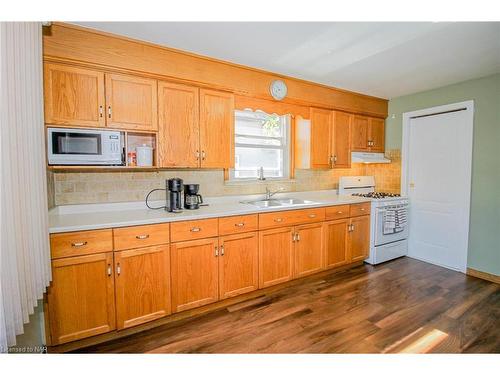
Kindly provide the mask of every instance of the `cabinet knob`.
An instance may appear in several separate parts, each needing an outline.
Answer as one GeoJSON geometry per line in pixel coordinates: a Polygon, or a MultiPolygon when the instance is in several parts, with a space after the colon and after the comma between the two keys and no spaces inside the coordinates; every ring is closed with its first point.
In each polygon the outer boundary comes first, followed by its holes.
{"type": "Polygon", "coordinates": [[[318,215],[314,214],[309,214],[308,217],[310,218],[314,218],[318,215]]]}
{"type": "Polygon", "coordinates": [[[242,223],[235,223],[234,225],[237,227],[242,227],[246,224],[242,223]]]}
{"type": "Polygon", "coordinates": [[[337,211],[337,214],[342,214],[344,212],[340,211],[337,211]]]}
{"type": "Polygon", "coordinates": [[[137,235],[136,238],[140,240],[143,240],[149,238],[149,234],[145,234],[147,235],[137,235]]]}
{"type": "Polygon", "coordinates": [[[277,222],[283,222],[283,218],[275,218],[274,221],[277,222]]]}
{"type": "Polygon", "coordinates": [[[192,232],[200,232],[201,230],[202,229],[198,227],[194,227],[189,230],[192,232]]]}

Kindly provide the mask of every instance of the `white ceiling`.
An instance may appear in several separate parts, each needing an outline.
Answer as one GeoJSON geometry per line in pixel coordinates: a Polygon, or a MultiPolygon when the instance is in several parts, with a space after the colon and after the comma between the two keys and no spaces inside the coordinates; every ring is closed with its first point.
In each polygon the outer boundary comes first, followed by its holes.
{"type": "Polygon", "coordinates": [[[416,23],[348,22],[197,22],[76,22],[76,24],[228,61],[345,89],[385,98],[392,98],[500,72],[500,22],[441,23],[423,22],[416,23]]]}

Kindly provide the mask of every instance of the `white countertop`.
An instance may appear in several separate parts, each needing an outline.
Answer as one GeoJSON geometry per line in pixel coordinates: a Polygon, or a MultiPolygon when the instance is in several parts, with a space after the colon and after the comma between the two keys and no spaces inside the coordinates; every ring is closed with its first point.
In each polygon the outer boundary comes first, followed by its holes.
{"type": "MultiPolygon", "coordinates": [[[[146,207],[144,202],[132,202],[58,206],[49,211],[49,233],[55,233],[119,227],[200,219],[288,210],[366,202],[370,201],[370,199],[337,194],[337,190],[323,190],[321,191],[293,192],[276,194],[273,198],[298,198],[315,202],[310,204],[276,207],[261,208],[248,204],[239,203],[243,200],[254,200],[263,198],[263,194],[240,196],[212,197],[204,199],[208,206],[203,206],[196,210],[185,210],[180,213],[171,213],[161,209],[153,210],[146,207]]],[[[160,206],[166,203],[165,202],[149,202],[150,206],[160,206]]]]}

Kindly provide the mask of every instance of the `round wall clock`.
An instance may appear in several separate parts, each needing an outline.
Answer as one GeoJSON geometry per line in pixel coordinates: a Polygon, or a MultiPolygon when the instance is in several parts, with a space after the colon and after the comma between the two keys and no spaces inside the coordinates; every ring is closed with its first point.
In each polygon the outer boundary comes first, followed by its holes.
{"type": "Polygon", "coordinates": [[[275,100],[281,100],[285,98],[287,94],[287,87],[284,81],[280,80],[275,80],[271,83],[270,88],[270,93],[275,100]]]}

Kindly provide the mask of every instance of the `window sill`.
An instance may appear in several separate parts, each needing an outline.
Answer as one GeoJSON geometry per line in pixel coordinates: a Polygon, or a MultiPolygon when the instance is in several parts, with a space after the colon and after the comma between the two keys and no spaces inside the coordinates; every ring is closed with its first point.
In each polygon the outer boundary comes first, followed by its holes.
{"type": "Polygon", "coordinates": [[[278,184],[292,184],[296,182],[296,180],[294,179],[280,178],[268,178],[265,180],[252,179],[238,180],[227,180],[223,183],[227,186],[248,185],[255,185],[278,184]]]}

